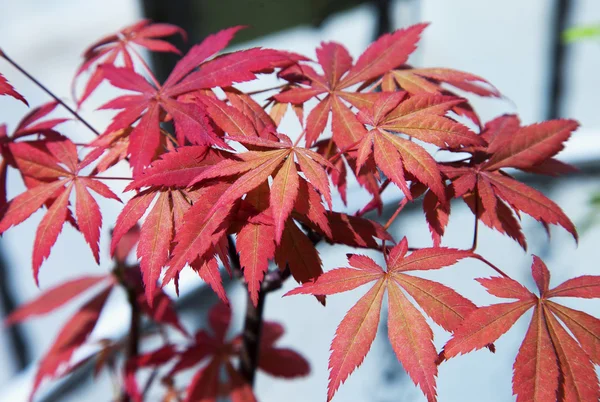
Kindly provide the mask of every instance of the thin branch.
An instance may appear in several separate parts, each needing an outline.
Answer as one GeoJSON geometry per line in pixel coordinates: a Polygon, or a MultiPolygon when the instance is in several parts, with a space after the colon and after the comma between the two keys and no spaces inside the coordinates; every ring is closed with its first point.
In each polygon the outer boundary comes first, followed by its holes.
{"type": "Polygon", "coordinates": [[[142,66],[145,71],[157,89],[158,89],[162,88],[160,84],[155,77],[149,66],[144,59],[139,53],[133,46],[128,46],[128,48],[132,53],[136,55],[142,66]]]}
{"type": "MultiPolygon", "coordinates": [[[[258,301],[256,307],[252,302],[249,291],[247,298],[247,307],[242,338],[242,344],[240,352],[240,365],[239,369],[240,373],[250,386],[253,386],[260,353],[260,343],[263,323],[263,319],[265,300],[267,294],[276,290],[280,289],[284,282],[292,275],[288,265],[284,270],[278,270],[267,273],[262,283],[258,296],[258,301]]],[[[233,270],[237,272],[236,276],[242,276],[240,263],[233,239],[230,235],[228,238],[230,256],[233,270]]],[[[322,236],[314,232],[309,230],[307,235],[315,246],[322,240],[322,236]]]]}
{"type": "Polygon", "coordinates": [[[482,256],[478,254],[474,253],[472,258],[475,258],[485,263],[499,274],[504,277],[509,279],[513,279],[512,278],[482,256]]]}
{"type": "Polygon", "coordinates": [[[407,204],[408,202],[408,198],[404,197],[406,198],[403,198],[398,207],[394,213],[386,223],[384,226],[384,229],[387,230],[395,220],[399,214],[407,204]]]}
{"type": "Polygon", "coordinates": [[[74,110],[58,97],[39,81],[30,74],[27,71],[14,61],[0,49],[0,57],[4,58],[8,62],[15,68],[18,70],[30,80],[62,106],[74,116],[78,120],[82,123],[91,131],[96,135],[100,137],[100,132],[98,131],[92,126],[82,117],[74,110]]]}
{"type": "Polygon", "coordinates": [[[475,209],[474,213],[475,217],[474,229],[472,245],[470,251],[475,251],[476,247],[477,247],[478,233],[479,211],[479,203],[480,205],[479,198],[478,190],[476,187],[474,194],[475,205],[475,209]]]}
{"type": "Polygon", "coordinates": [[[262,330],[265,300],[267,292],[261,289],[258,295],[258,301],[256,307],[252,302],[250,294],[248,292],[247,301],[247,307],[244,326],[242,345],[240,353],[240,373],[250,386],[253,387],[260,350],[260,342],[262,330]]]}
{"type": "MultiPolygon", "coordinates": [[[[141,315],[140,309],[136,297],[136,293],[131,287],[127,287],[128,302],[131,309],[131,313],[129,333],[127,340],[125,358],[127,362],[139,354],[140,331],[141,315]]],[[[131,402],[131,397],[125,389],[121,396],[121,402],[131,402]]]]}

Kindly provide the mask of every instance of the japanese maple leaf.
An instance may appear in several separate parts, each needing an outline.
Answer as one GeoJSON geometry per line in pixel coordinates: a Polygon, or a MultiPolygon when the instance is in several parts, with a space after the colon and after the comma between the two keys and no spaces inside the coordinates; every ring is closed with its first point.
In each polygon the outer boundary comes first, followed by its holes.
{"type": "Polygon", "coordinates": [[[386,255],[387,272],[370,258],[362,255],[348,255],[350,267],[338,268],[322,274],[317,280],[290,291],[286,295],[300,294],[329,295],[351,290],[365,284],[374,282],[372,287],[348,312],[338,327],[332,343],[329,364],[330,372],[328,390],[328,401],[332,399],[338,388],[362,362],[369,350],[377,332],[384,292],[388,291],[388,336],[397,357],[415,383],[419,386],[430,401],[436,400],[435,379],[438,370],[435,362],[437,354],[433,342],[433,334],[421,312],[409,301],[404,292],[411,296],[427,315],[446,330],[453,331],[459,326],[465,317],[476,309],[475,305],[451,289],[439,283],[406,274],[410,271],[437,269],[454,264],[461,259],[474,255],[468,251],[446,248],[432,248],[417,250],[407,256],[408,244],[405,238],[386,255]]]}
{"type": "MultiPolygon", "coordinates": [[[[405,90],[411,94],[421,94],[425,93],[445,95],[454,95],[454,93],[440,85],[444,83],[461,90],[481,96],[492,97],[501,97],[500,92],[486,80],[476,75],[457,70],[445,68],[414,68],[408,65],[404,65],[397,69],[387,72],[382,79],[381,86],[384,91],[395,91],[399,89],[405,90]]],[[[463,103],[453,107],[452,110],[458,114],[466,116],[479,126],[481,125],[479,118],[468,103],[463,103]]]]}
{"type": "Polygon", "coordinates": [[[495,97],[501,96],[500,92],[491,84],[483,78],[473,74],[457,70],[446,68],[414,68],[408,65],[405,65],[400,68],[387,72],[383,78],[382,85],[384,91],[394,91],[401,89],[413,94],[425,93],[442,94],[448,92],[439,84],[446,83],[461,90],[482,96],[495,97]]]}
{"type": "MultiPolygon", "coordinates": [[[[560,225],[577,239],[577,233],[573,224],[560,208],[540,192],[514,179],[502,169],[515,168],[528,172],[547,174],[567,173],[574,168],[553,158],[563,148],[563,144],[578,127],[578,123],[572,120],[560,119],[521,127],[517,116],[505,115],[487,123],[480,137],[487,142],[487,146],[476,146],[462,150],[472,153],[472,158],[467,162],[442,164],[441,170],[452,182],[453,197],[462,197],[477,217],[486,225],[510,236],[526,249],[526,242],[519,223],[513,214],[526,213],[546,226],[550,224],[560,225]]],[[[431,213],[428,217],[429,223],[438,237],[442,234],[447,220],[437,221],[438,215],[431,213]]],[[[446,217],[449,210],[447,206],[440,206],[446,217]]],[[[436,205],[436,200],[429,200],[431,206],[436,205]]]]}
{"type": "Polygon", "coordinates": [[[317,59],[324,73],[319,74],[307,65],[302,65],[297,68],[298,73],[308,79],[311,84],[307,87],[293,88],[276,95],[275,98],[280,102],[302,104],[311,98],[323,94],[327,94],[308,115],[306,123],[306,142],[309,147],[316,141],[326,126],[331,111],[333,118],[332,122],[333,138],[340,149],[347,149],[361,138],[353,128],[360,125],[355,115],[344,102],[355,103],[355,98],[361,98],[356,93],[343,91],[351,86],[374,78],[382,75],[388,71],[405,63],[411,53],[415,50],[418,39],[427,24],[418,24],[381,37],[375,42],[362,54],[354,65],[348,51],[341,45],[333,42],[323,43],[317,50],[317,59]]]}
{"type": "Polygon", "coordinates": [[[197,182],[219,178],[218,191],[211,191],[210,196],[215,202],[194,205],[194,209],[202,208],[202,212],[194,214],[193,222],[183,219],[187,222],[176,235],[176,245],[169,265],[170,277],[197,258],[204,259],[212,244],[226,232],[227,228],[222,224],[234,209],[235,203],[239,201],[243,195],[249,193],[266,181],[272,174],[274,178],[273,185],[270,189],[269,202],[276,243],[281,243],[290,216],[297,198],[300,179],[296,165],[295,157],[301,170],[316,188],[330,200],[327,177],[323,167],[328,165],[327,161],[319,155],[307,149],[294,147],[288,137],[282,136],[280,142],[265,139],[258,137],[236,137],[229,137],[249,147],[258,147],[261,151],[250,151],[234,155],[240,159],[225,159],[202,173],[189,184],[193,185],[197,182]],[[235,180],[230,179],[231,176],[241,176],[235,180]]]}
{"type": "Polygon", "coordinates": [[[215,165],[210,169],[200,174],[191,184],[218,177],[237,175],[241,175],[230,187],[214,208],[220,207],[233,202],[265,181],[273,175],[273,183],[270,189],[269,203],[273,217],[275,228],[275,238],[277,245],[281,240],[285,223],[290,215],[298,195],[300,177],[297,173],[302,172],[311,184],[325,199],[331,208],[331,195],[325,167],[334,168],[327,160],[317,153],[309,149],[295,146],[287,136],[279,134],[279,142],[256,137],[231,136],[227,138],[259,150],[236,154],[242,161],[230,160],[225,160],[215,165]]]}
{"type": "Polygon", "coordinates": [[[593,364],[600,364],[598,344],[600,340],[600,320],[588,314],[557,303],[555,297],[600,298],[600,276],[582,276],[568,280],[553,289],[549,288],[550,274],[545,264],[537,256],[533,256],[532,275],[539,291],[539,297],[514,280],[504,277],[482,278],[478,280],[490,294],[501,298],[516,299],[516,301],[482,307],[471,313],[454,333],[452,338],[445,346],[442,355],[447,358],[479,349],[496,340],[511,328],[524,313],[533,308],[532,319],[513,366],[513,393],[517,395],[517,401],[595,401],[600,399],[600,386],[593,364]]]}
{"type": "Polygon", "coordinates": [[[445,198],[441,177],[436,161],[425,149],[409,140],[394,133],[402,133],[425,142],[434,144],[441,148],[459,148],[466,145],[484,144],[482,140],[464,126],[444,116],[452,107],[465,101],[455,97],[432,95],[416,95],[409,98],[405,92],[386,92],[377,94],[376,100],[370,108],[360,109],[359,120],[372,129],[357,143],[358,152],[356,168],[358,172],[370,156],[374,153],[375,163],[391,181],[398,185],[410,200],[411,193],[407,185],[404,173],[405,170],[428,187],[441,199],[445,198]]]}
{"type": "Polygon", "coordinates": [[[175,233],[184,223],[184,216],[190,208],[193,199],[198,195],[184,189],[195,177],[222,159],[220,153],[207,147],[197,146],[188,146],[166,153],[141,174],[138,179],[132,182],[126,189],[150,187],[134,196],[125,206],[118,218],[113,235],[111,250],[113,254],[123,235],[136,225],[149,208],[150,210],[141,228],[139,243],[137,250],[148,302],[152,306],[153,295],[163,267],[167,263],[175,233]],[[150,207],[154,200],[154,205],[150,207]]]}
{"type": "MultiPolygon", "coordinates": [[[[83,55],[84,60],[76,72],[72,85],[74,89],[77,78],[83,73],[100,64],[115,64],[120,55],[126,68],[133,70],[134,66],[132,55],[136,56],[140,61],[144,63],[135,46],[157,52],[168,52],[182,54],[176,47],[161,38],[178,34],[185,40],[187,36],[184,30],[174,25],[162,23],[152,23],[147,20],[142,20],[121,30],[117,33],[102,38],[86,49],[83,55]]],[[[104,79],[102,68],[96,68],[88,79],[83,94],[77,101],[79,106],[88,98],[104,79]]]]}
{"type": "Polygon", "coordinates": [[[102,106],[103,109],[123,109],[113,120],[104,135],[128,127],[140,118],[140,120],[130,134],[128,150],[131,155],[130,162],[135,175],[139,174],[153,159],[160,145],[161,135],[160,129],[161,111],[167,113],[173,118],[179,144],[184,146],[185,138],[196,145],[217,145],[225,148],[229,148],[215,132],[209,121],[204,104],[177,99],[182,95],[198,90],[229,86],[233,83],[255,79],[257,73],[276,67],[293,63],[297,60],[296,56],[274,50],[257,48],[228,54],[206,61],[225,47],[241,27],[233,27],[210,36],[200,44],[193,47],[178,63],[162,86],[156,87],[150,84],[146,79],[129,69],[110,66],[103,66],[105,77],[116,87],[136,92],[136,95],[125,95],[115,99],[102,106]],[[196,72],[191,71],[199,67],[196,72]]]}
{"type": "MultiPolygon", "coordinates": [[[[18,100],[19,100],[25,104],[28,105],[28,103],[26,99],[18,92],[13,87],[4,76],[0,73],[0,96],[5,95],[10,96],[18,100]]],[[[0,49],[0,54],[2,53],[0,49]]]]}
{"type": "MultiPolygon", "coordinates": [[[[33,109],[21,120],[11,135],[8,134],[6,125],[0,125],[0,152],[2,156],[2,161],[0,161],[0,207],[2,207],[7,203],[6,186],[6,182],[8,167],[17,168],[9,146],[15,140],[30,136],[53,136],[57,133],[54,131],[56,126],[68,120],[64,118],[57,118],[44,120],[57,106],[58,102],[49,102],[33,109]]],[[[24,183],[30,187],[34,184],[29,181],[24,183]]]]}
{"type": "Polygon", "coordinates": [[[90,299],[82,306],[77,311],[62,328],[53,344],[40,361],[39,367],[36,373],[30,396],[31,401],[42,382],[46,378],[56,378],[68,374],[73,366],[70,361],[74,353],[81,345],[85,343],[95,326],[105,303],[116,282],[111,274],[94,277],[82,277],[64,283],[47,291],[35,300],[20,307],[7,318],[6,323],[13,324],[37,315],[44,315],[57,309],[91,289],[100,287],[95,296],[90,299]]]}
{"type": "Polygon", "coordinates": [[[99,263],[99,241],[102,219],[99,207],[89,190],[93,191],[106,198],[119,199],[106,185],[95,179],[80,175],[80,170],[85,167],[79,161],[75,144],[68,139],[57,134],[52,138],[41,141],[17,142],[9,144],[9,148],[16,166],[24,177],[32,180],[36,183],[28,190],[12,199],[3,209],[2,219],[0,221],[0,233],[24,221],[47,202],[52,201],[37,230],[33,252],[33,270],[35,281],[39,284],[38,277],[39,269],[44,259],[49,256],[51,248],[55,243],[64,223],[70,215],[69,204],[69,196],[74,189],[76,196],[75,212],[78,227],[91,249],[95,259],[99,263]]]}
{"type": "MultiPolygon", "coordinates": [[[[221,303],[214,306],[209,312],[209,323],[213,334],[203,330],[199,331],[195,337],[195,342],[176,356],[177,362],[170,372],[171,375],[192,367],[202,364],[201,368],[195,374],[187,389],[187,395],[185,401],[216,401],[218,397],[228,395],[234,400],[242,394],[247,398],[238,400],[251,401],[255,399],[251,388],[232,365],[232,360],[240,357],[242,337],[239,335],[228,341],[226,337],[231,321],[231,309],[226,305],[221,303]],[[221,372],[224,368],[229,378],[225,384],[221,384],[222,380],[221,372]]],[[[263,326],[258,363],[258,369],[276,377],[293,378],[306,376],[310,370],[308,362],[298,353],[290,349],[277,347],[275,343],[283,334],[283,327],[277,323],[265,322],[263,326]]]]}

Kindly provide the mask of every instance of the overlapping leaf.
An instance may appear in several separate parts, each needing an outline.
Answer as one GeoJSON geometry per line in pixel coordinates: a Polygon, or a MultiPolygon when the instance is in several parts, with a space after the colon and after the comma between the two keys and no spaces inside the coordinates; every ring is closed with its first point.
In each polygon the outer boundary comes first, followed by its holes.
{"type": "MultiPolygon", "coordinates": [[[[564,147],[564,143],[579,125],[573,120],[554,120],[528,126],[520,127],[519,121],[514,115],[504,115],[487,123],[480,137],[486,141],[487,146],[474,146],[464,149],[473,155],[469,160],[457,163],[445,163],[441,168],[444,175],[452,181],[452,192],[454,197],[462,197],[480,221],[517,241],[526,249],[526,241],[517,218],[521,212],[526,213],[546,226],[553,224],[562,226],[577,239],[577,232],[572,222],[556,204],[538,191],[513,178],[501,169],[508,168],[515,168],[529,172],[544,174],[555,174],[566,173],[573,170],[571,166],[562,163],[553,158],[564,147]]],[[[445,223],[437,220],[436,215],[432,214],[428,216],[430,226],[439,234],[444,232],[445,223]]],[[[430,200],[431,205],[435,204],[442,210],[448,210],[449,206],[441,201],[430,200]]]]}
{"type": "Polygon", "coordinates": [[[600,399],[600,386],[594,367],[598,362],[598,343],[600,339],[600,320],[583,312],[569,308],[550,299],[557,297],[571,297],[594,298],[600,297],[600,277],[588,276],[571,279],[552,289],[549,288],[550,274],[542,260],[533,256],[532,274],[541,296],[536,296],[514,280],[503,277],[486,278],[478,280],[491,294],[502,298],[517,299],[517,301],[482,307],[470,314],[454,333],[453,338],[444,346],[443,357],[449,358],[481,348],[495,341],[509,329],[527,310],[534,309],[532,319],[514,364],[513,393],[517,395],[517,401],[596,400],[600,399]]]}
{"type": "Polygon", "coordinates": [[[70,194],[74,187],[77,198],[75,212],[79,229],[92,250],[95,260],[99,263],[99,239],[102,220],[97,202],[90,194],[90,189],[106,198],[119,199],[107,186],[95,179],[78,175],[81,167],[75,145],[64,137],[57,135],[45,141],[16,142],[8,145],[16,166],[24,177],[30,189],[14,198],[4,207],[0,224],[0,234],[22,222],[45,204],[48,208],[37,230],[33,253],[33,273],[37,284],[39,269],[44,259],[48,257],[65,221],[71,217],[68,205],[70,194]]]}
{"type": "MultiPolygon", "coordinates": [[[[216,401],[220,397],[228,395],[234,400],[252,401],[256,400],[250,387],[234,367],[231,360],[239,357],[241,339],[239,335],[228,341],[226,337],[231,321],[231,310],[224,304],[218,304],[209,311],[209,321],[212,333],[202,330],[196,334],[194,343],[184,350],[174,355],[176,362],[170,374],[175,374],[183,370],[196,366],[200,366],[187,388],[185,401],[216,401]],[[224,369],[228,377],[224,383],[221,374],[224,369]]],[[[308,362],[298,353],[286,348],[280,348],[274,345],[283,334],[283,327],[277,323],[265,322],[263,326],[263,333],[258,361],[258,368],[274,376],[288,378],[306,376],[310,370],[308,362]]]]}
{"type": "Polygon", "coordinates": [[[241,27],[234,27],[210,36],[200,44],[195,46],[181,59],[163,85],[157,88],[150,84],[141,76],[129,69],[110,66],[103,66],[104,76],[116,87],[127,90],[134,91],[137,95],[124,95],[109,102],[102,107],[106,109],[124,109],[115,118],[104,134],[107,135],[117,130],[126,128],[141,119],[130,133],[128,150],[131,155],[130,163],[137,176],[153,159],[158,150],[161,139],[160,127],[161,113],[168,113],[174,120],[179,145],[184,145],[186,139],[196,145],[216,145],[228,148],[221,138],[217,135],[209,122],[206,109],[201,102],[189,102],[179,96],[195,91],[217,87],[226,87],[235,82],[241,82],[254,79],[256,73],[293,63],[298,60],[298,56],[268,49],[252,49],[245,51],[226,54],[208,61],[206,60],[224,48],[241,27]]]}
{"type": "Polygon", "coordinates": [[[436,162],[424,148],[395,133],[402,133],[425,142],[434,144],[441,148],[459,148],[463,146],[483,144],[482,140],[464,126],[444,116],[451,108],[465,101],[459,98],[437,95],[418,95],[408,98],[405,92],[378,93],[371,107],[363,108],[358,116],[362,123],[373,128],[357,143],[358,153],[356,170],[360,170],[371,155],[374,155],[375,162],[388,178],[402,189],[407,197],[412,197],[405,178],[405,171],[427,186],[440,199],[444,199],[445,195],[440,173],[436,162]]]}
{"type": "Polygon", "coordinates": [[[447,248],[432,248],[415,251],[407,256],[408,244],[405,238],[386,255],[387,272],[370,258],[362,255],[349,255],[349,267],[335,269],[322,274],[316,281],[308,283],[287,293],[287,295],[300,294],[327,295],[348,291],[368,283],[374,283],[372,287],[348,312],[338,327],[331,348],[328,400],[332,399],[338,388],[361,363],[368,352],[377,332],[381,307],[384,293],[388,291],[388,316],[389,338],[397,357],[415,383],[419,385],[429,401],[436,400],[435,379],[438,370],[435,362],[437,355],[433,342],[433,334],[424,317],[403,292],[408,293],[433,320],[448,331],[454,331],[470,313],[476,310],[475,305],[450,288],[439,283],[405,274],[409,271],[436,269],[451,265],[464,258],[472,256],[471,252],[447,248]]]}
{"type": "MultiPolygon", "coordinates": [[[[185,40],[187,36],[184,30],[172,24],[158,23],[152,23],[147,20],[142,20],[121,30],[117,33],[102,38],[86,49],[83,55],[84,60],[78,69],[72,83],[74,89],[77,80],[81,74],[94,68],[101,64],[115,64],[120,56],[126,68],[133,70],[135,65],[133,60],[134,56],[138,58],[140,62],[145,63],[134,46],[157,52],[168,52],[181,54],[177,48],[162,38],[178,34],[185,40]]],[[[83,94],[77,99],[79,106],[91,95],[104,79],[103,70],[96,67],[87,81],[83,94]]]]}

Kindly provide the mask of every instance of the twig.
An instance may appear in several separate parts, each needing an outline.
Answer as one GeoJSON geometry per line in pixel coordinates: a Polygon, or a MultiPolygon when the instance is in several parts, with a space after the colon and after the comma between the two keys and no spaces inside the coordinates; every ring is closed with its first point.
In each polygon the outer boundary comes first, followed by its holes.
{"type": "MultiPolygon", "coordinates": [[[[266,274],[261,286],[258,296],[258,301],[255,307],[248,292],[247,307],[242,338],[242,344],[240,352],[240,365],[239,369],[240,373],[250,386],[253,386],[260,353],[260,343],[263,323],[264,321],[263,317],[265,300],[267,294],[273,291],[280,289],[284,282],[291,276],[291,272],[288,265],[284,270],[273,271],[266,274]]],[[[229,252],[231,259],[233,270],[241,275],[241,269],[239,260],[233,239],[229,235],[229,252]]],[[[322,236],[314,232],[309,230],[307,234],[314,246],[322,240],[322,236]]]]}
{"type": "Polygon", "coordinates": [[[82,117],[74,110],[58,97],[39,81],[30,74],[27,71],[14,61],[0,49],[0,57],[4,58],[8,62],[15,68],[18,70],[34,83],[41,89],[51,97],[68,111],[78,120],[82,123],[91,131],[96,135],[100,137],[100,132],[93,127],[82,117]]]}

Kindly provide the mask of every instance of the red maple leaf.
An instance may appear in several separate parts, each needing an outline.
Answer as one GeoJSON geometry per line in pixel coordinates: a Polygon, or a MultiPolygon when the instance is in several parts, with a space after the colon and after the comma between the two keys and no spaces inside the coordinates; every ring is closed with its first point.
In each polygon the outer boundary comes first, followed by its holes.
{"type": "MultiPolygon", "coordinates": [[[[0,73],[0,96],[5,95],[10,96],[18,100],[19,100],[25,104],[28,105],[28,103],[24,97],[18,92],[13,87],[4,76],[0,73]]],[[[1,55],[1,50],[0,53],[1,55]]]]}
{"type": "Polygon", "coordinates": [[[64,375],[75,367],[70,362],[74,352],[85,342],[95,327],[104,305],[116,282],[111,274],[97,277],[83,277],[69,281],[49,290],[33,301],[22,306],[5,319],[7,324],[13,324],[37,315],[43,315],[56,310],[80,295],[103,282],[102,290],[97,290],[96,295],[85,303],[69,320],[62,328],[53,344],[41,360],[35,377],[30,396],[31,401],[44,378],[56,378],[64,375]]]}
{"type": "MultiPolygon", "coordinates": [[[[163,154],[161,159],[157,160],[125,189],[151,187],[139,193],[127,203],[117,220],[111,245],[111,253],[114,253],[123,235],[136,225],[151,205],[155,201],[141,228],[137,255],[140,260],[140,266],[146,291],[148,303],[152,305],[156,284],[172,250],[172,243],[175,233],[185,223],[184,216],[192,206],[192,201],[203,194],[205,190],[195,192],[187,190],[188,184],[199,174],[211,167],[223,158],[220,152],[203,146],[188,146],[163,154]]],[[[208,282],[217,287],[218,293],[224,295],[219,278],[218,283],[208,282]]]]}
{"type": "Polygon", "coordinates": [[[412,198],[405,179],[405,171],[427,186],[441,199],[445,198],[441,177],[436,161],[424,148],[409,140],[413,138],[434,144],[441,148],[458,148],[468,145],[483,144],[482,140],[464,126],[444,116],[449,110],[458,104],[465,102],[462,98],[434,95],[416,95],[409,98],[405,92],[375,93],[375,100],[370,108],[362,108],[358,116],[362,123],[370,127],[370,131],[355,145],[358,150],[356,168],[358,172],[364,166],[370,156],[374,154],[376,164],[390,180],[400,187],[408,198],[412,198]],[[402,133],[408,135],[409,139],[403,138],[395,133],[402,133]]]}
{"type": "Polygon", "coordinates": [[[368,283],[375,282],[371,289],[350,309],[338,327],[331,348],[328,400],[332,399],[338,388],[361,363],[368,352],[376,335],[384,292],[388,290],[388,318],[389,338],[396,355],[414,382],[419,385],[430,402],[436,399],[435,380],[437,369],[435,362],[437,355],[433,342],[433,334],[424,317],[403,293],[407,292],[433,320],[449,332],[455,330],[466,316],[476,309],[475,305],[450,288],[439,283],[405,274],[409,271],[437,269],[454,264],[461,259],[474,255],[468,251],[446,248],[431,248],[418,250],[407,256],[408,244],[405,238],[386,255],[387,272],[370,258],[362,255],[349,255],[350,267],[338,268],[324,273],[313,282],[307,283],[285,295],[301,294],[328,295],[348,291],[368,283]]]}
{"type": "Polygon", "coordinates": [[[77,101],[78,105],[82,104],[104,80],[103,70],[97,67],[102,64],[114,65],[121,55],[125,67],[134,70],[134,62],[132,56],[136,56],[138,60],[145,64],[143,59],[136,50],[136,46],[157,52],[168,52],[180,54],[180,52],[176,47],[160,38],[180,34],[184,40],[188,38],[184,30],[172,24],[158,23],[152,23],[148,20],[142,20],[121,30],[117,33],[102,38],[86,49],[83,55],[84,60],[78,69],[72,83],[73,90],[80,75],[96,66],[93,72],[87,81],[83,94],[77,101]]]}
{"type": "Polygon", "coordinates": [[[161,141],[160,121],[163,120],[162,113],[166,113],[173,118],[179,145],[184,145],[186,139],[196,145],[217,145],[225,148],[229,148],[215,132],[208,119],[206,109],[202,103],[194,102],[182,96],[191,92],[218,87],[226,87],[235,82],[241,82],[254,79],[257,73],[296,62],[300,58],[294,55],[269,49],[254,48],[249,50],[231,53],[207,60],[225,47],[241,27],[233,27],[210,36],[200,44],[195,46],[181,59],[163,85],[156,87],[147,82],[145,78],[126,68],[118,68],[108,65],[103,67],[105,77],[116,87],[136,92],[136,95],[125,95],[112,100],[100,108],[107,109],[125,109],[115,117],[103,136],[130,126],[139,119],[138,123],[130,133],[128,151],[131,155],[130,163],[136,176],[153,160],[159,148],[161,141]]]}
{"type": "MultiPolygon", "coordinates": [[[[451,197],[462,197],[479,220],[487,226],[506,234],[517,241],[525,249],[526,242],[519,223],[513,212],[518,216],[520,212],[524,212],[545,225],[554,224],[562,226],[577,239],[577,232],[572,222],[557,205],[540,192],[516,180],[502,169],[515,168],[528,172],[543,174],[555,174],[571,172],[574,168],[553,158],[564,147],[564,143],[578,126],[576,121],[563,119],[547,121],[542,123],[521,127],[517,118],[507,114],[487,123],[480,137],[487,142],[487,146],[474,146],[459,150],[471,153],[472,157],[468,161],[441,164],[441,170],[446,177],[451,180],[451,197]]],[[[425,212],[435,241],[439,242],[444,230],[449,212],[449,204],[430,197],[427,202],[431,210],[425,212]]]]}
{"type": "MultiPolygon", "coordinates": [[[[216,401],[218,397],[229,395],[233,400],[256,401],[252,389],[233,366],[232,359],[237,359],[240,355],[242,338],[240,334],[227,342],[226,337],[231,322],[231,310],[227,305],[220,303],[209,310],[209,322],[212,334],[203,329],[195,335],[194,343],[174,356],[178,360],[170,371],[169,376],[190,368],[201,365],[188,386],[185,401],[216,401]],[[223,384],[221,373],[224,368],[229,379],[223,384]]],[[[261,344],[259,349],[258,368],[276,377],[294,378],[308,375],[310,368],[308,363],[301,355],[294,351],[286,348],[280,348],[274,345],[283,334],[283,327],[277,323],[265,322],[262,329],[261,344]]]]}
{"type": "Polygon", "coordinates": [[[37,229],[33,252],[33,270],[35,281],[39,284],[38,277],[39,269],[44,259],[49,256],[51,248],[55,243],[64,223],[70,216],[69,197],[73,189],[76,194],[75,215],[77,219],[77,225],[91,249],[95,259],[99,263],[99,241],[102,219],[99,207],[89,191],[90,189],[106,198],[119,199],[106,185],[95,179],[80,175],[80,170],[85,167],[79,160],[75,144],[65,137],[56,134],[42,141],[12,142],[8,147],[15,164],[28,183],[29,190],[17,196],[4,206],[0,223],[0,234],[25,220],[46,203],[48,210],[37,229]]]}
{"type": "Polygon", "coordinates": [[[600,399],[600,386],[593,364],[600,364],[600,356],[597,345],[600,339],[600,320],[584,312],[567,307],[551,300],[556,297],[600,298],[600,276],[583,276],[571,279],[550,290],[550,273],[542,260],[533,256],[532,275],[539,291],[539,297],[514,280],[504,277],[483,278],[478,280],[490,294],[502,298],[517,299],[517,301],[482,307],[471,313],[453,335],[452,339],[445,345],[442,357],[449,358],[481,348],[495,341],[512,327],[524,313],[533,308],[533,317],[514,363],[513,393],[517,395],[517,401],[539,401],[572,400],[591,401],[600,399]]]}

